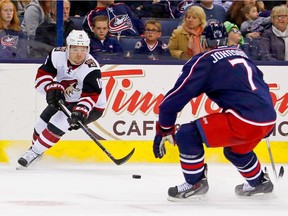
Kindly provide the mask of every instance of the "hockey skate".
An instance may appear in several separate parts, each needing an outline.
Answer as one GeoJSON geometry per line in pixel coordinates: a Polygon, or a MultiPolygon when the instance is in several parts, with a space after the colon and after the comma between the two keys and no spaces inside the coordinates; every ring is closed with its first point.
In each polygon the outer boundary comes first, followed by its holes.
{"type": "Polygon", "coordinates": [[[243,197],[247,197],[257,195],[262,195],[272,193],[274,186],[270,179],[268,175],[268,173],[264,173],[263,179],[262,179],[260,184],[254,187],[251,186],[247,183],[242,184],[235,187],[235,191],[236,195],[243,197]]]}
{"type": "Polygon", "coordinates": [[[36,159],[43,154],[39,154],[35,153],[30,147],[30,149],[26,151],[26,153],[19,158],[18,161],[19,164],[25,167],[27,167],[36,159]]]}
{"type": "Polygon", "coordinates": [[[204,175],[202,179],[193,185],[190,184],[186,182],[181,185],[169,188],[168,193],[168,200],[171,201],[181,201],[195,199],[199,199],[203,198],[208,191],[209,189],[209,187],[207,179],[207,166],[205,163],[204,175]]]}

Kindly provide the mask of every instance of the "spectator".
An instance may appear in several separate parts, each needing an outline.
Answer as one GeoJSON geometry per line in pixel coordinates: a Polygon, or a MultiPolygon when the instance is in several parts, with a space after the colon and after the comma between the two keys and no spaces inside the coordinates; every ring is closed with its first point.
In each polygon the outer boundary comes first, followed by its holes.
{"type": "Polygon", "coordinates": [[[241,28],[240,29],[244,36],[246,36],[252,38],[259,38],[264,29],[270,27],[271,22],[271,18],[269,17],[259,17],[259,14],[256,6],[250,4],[246,4],[241,10],[242,16],[245,17],[246,20],[241,24],[241,28]]]}
{"type": "Polygon", "coordinates": [[[209,21],[213,20],[216,20],[222,23],[224,23],[226,19],[226,13],[224,9],[221,5],[216,4],[212,3],[215,1],[213,0],[200,0],[199,6],[202,7],[206,15],[206,19],[208,23],[209,21]]]}
{"type": "Polygon", "coordinates": [[[71,3],[70,15],[76,17],[83,17],[87,15],[92,9],[96,7],[96,1],[87,1],[89,0],[81,1],[76,1],[72,0],[71,3]]]}
{"type": "MultiPolygon", "coordinates": [[[[56,22],[57,16],[57,10],[56,1],[53,1],[52,3],[51,16],[51,20],[46,20],[41,24],[37,27],[36,32],[35,40],[44,43],[53,47],[57,46],[57,26],[56,22]]],[[[63,40],[64,42],[66,38],[70,32],[74,29],[75,29],[75,26],[72,20],[69,19],[70,9],[70,1],[68,0],[64,0],[63,3],[63,13],[64,29],[63,40]]],[[[47,53],[45,53],[46,57],[47,53]]],[[[64,45],[66,44],[61,44],[64,45]]]]}
{"type": "Polygon", "coordinates": [[[228,10],[232,4],[232,1],[226,1],[218,0],[214,0],[214,4],[216,4],[220,5],[224,8],[225,12],[228,11],[228,10]]]}
{"type": "Polygon", "coordinates": [[[0,3],[0,38],[1,42],[0,49],[0,58],[26,58],[27,56],[27,39],[25,35],[21,30],[16,8],[12,1],[8,0],[2,0],[0,3]]]}
{"type": "Polygon", "coordinates": [[[240,30],[239,30],[238,26],[228,21],[227,21],[223,23],[225,24],[224,25],[228,35],[227,40],[227,45],[230,46],[236,45],[240,45],[244,44],[244,40],[240,30]]]}
{"type": "Polygon", "coordinates": [[[183,15],[187,8],[195,3],[195,1],[193,0],[180,0],[178,1],[170,1],[171,7],[175,18],[179,18],[183,17],[183,15]]]}
{"type": "Polygon", "coordinates": [[[52,22],[50,15],[51,9],[51,5],[52,1],[46,0],[41,1],[37,0],[31,0],[29,4],[26,7],[23,20],[21,25],[22,31],[26,33],[28,37],[29,40],[34,40],[35,38],[36,30],[38,26],[46,20],[48,20],[52,22]]]}
{"type": "Polygon", "coordinates": [[[238,26],[228,21],[224,22],[224,25],[228,34],[227,41],[227,45],[230,46],[237,46],[237,47],[242,49],[250,59],[257,60],[259,60],[259,53],[258,40],[256,39],[251,40],[248,38],[244,38],[241,33],[241,32],[238,27],[238,26]]]}
{"type": "Polygon", "coordinates": [[[134,57],[137,58],[153,60],[166,59],[168,59],[170,55],[167,44],[165,44],[161,39],[160,41],[162,27],[159,21],[155,20],[149,20],[145,22],[144,38],[137,42],[135,46],[134,53],[134,57]]]}
{"type": "Polygon", "coordinates": [[[123,51],[119,43],[116,38],[112,37],[110,37],[108,33],[109,31],[109,21],[107,16],[103,15],[101,15],[93,17],[92,31],[94,35],[90,37],[90,54],[97,60],[101,59],[105,59],[106,60],[111,58],[112,57],[119,57],[119,56],[123,57],[123,51]]]}
{"type": "Polygon", "coordinates": [[[85,20],[83,25],[83,29],[91,36],[92,34],[91,30],[93,25],[93,17],[100,15],[106,15],[109,20],[109,29],[110,33],[118,36],[119,37],[123,35],[128,36],[138,36],[142,34],[144,30],[144,26],[142,22],[132,11],[126,4],[122,3],[114,3],[114,0],[98,0],[96,8],[89,13],[85,20]]]}
{"type": "Polygon", "coordinates": [[[30,0],[17,0],[17,4],[16,2],[17,8],[17,14],[22,16],[23,15],[24,15],[25,10],[26,6],[30,3],[30,0]]]}
{"type": "Polygon", "coordinates": [[[233,2],[232,4],[226,13],[226,20],[236,24],[237,26],[241,26],[241,25],[245,20],[245,19],[240,12],[243,7],[248,4],[251,4],[256,6],[257,7],[257,11],[261,14],[258,15],[262,16],[261,13],[265,14],[264,13],[264,11],[265,11],[263,2],[254,0],[238,0],[233,2]]]}
{"type": "Polygon", "coordinates": [[[136,15],[140,18],[144,17],[157,18],[174,18],[173,11],[171,5],[172,0],[146,0],[142,1],[125,1],[125,5],[126,3],[136,15]]]}
{"type": "Polygon", "coordinates": [[[288,9],[286,5],[282,5],[280,6],[276,6],[272,9],[271,13],[272,27],[269,29],[264,30],[263,34],[261,35],[260,44],[260,54],[262,58],[262,60],[268,60],[273,61],[277,60],[282,61],[288,61],[288,27],[287,29],[288,21],[288,9]]]}
{"type": "Polygon", "coordinates": [[[201,43],[200,40],[201,35],[206,24],[206,16],[204,11],[201,7],[197,6],[191,6],[186,10],[183,21],[182,25],[173,31],[172,35],[170,38],[168,45],[169,50],[172,57],[177,59],[186,60],[199,53],[204,51],[204,48],[201,43]]]}

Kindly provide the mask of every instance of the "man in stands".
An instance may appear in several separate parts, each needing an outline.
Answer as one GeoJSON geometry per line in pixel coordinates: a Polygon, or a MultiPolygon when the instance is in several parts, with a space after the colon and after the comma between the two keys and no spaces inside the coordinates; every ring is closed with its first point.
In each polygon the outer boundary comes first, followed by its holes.
{"type": "Polygon", "coordinates": [[[111,34],[118,36],[123,36],[121,35],[130,36],[138,36],[144,33],[144,26],[142,22],[132,11],[125,3],[114,3],[114,0],[99,0],[95,9],[90,12],[87,16],[83,24],[83,29],[91,36],[91,30],[93,26],[93,17],[100,15],[104,15],[108,17],[109,21],[109,30],[111,34]]]}

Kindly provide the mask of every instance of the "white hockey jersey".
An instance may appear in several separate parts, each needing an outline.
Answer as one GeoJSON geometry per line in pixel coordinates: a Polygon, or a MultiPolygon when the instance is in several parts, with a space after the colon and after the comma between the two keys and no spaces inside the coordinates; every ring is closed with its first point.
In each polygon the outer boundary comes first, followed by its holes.
{"type": "Polygon", "coordinates": [[[44,87],[51,82],[54,81],[61,83],[65,90],[65,98],[67,103],[71,103],[78,102],[78,105],[83,105],[87,107],[90,112],[93,107],[101,109],[105,109],[106,103],[106,96],[105,89],[103,86],[101,76],[101,70],[98,62],[88,53],[83,64],[75,66],[70,64],[67,56],[66,47],[57,47],[52,50],[49,54],[44,64],[39,67],[36,77],[35,84],[35,88],[41,93],[45,93],[44,87]]]}

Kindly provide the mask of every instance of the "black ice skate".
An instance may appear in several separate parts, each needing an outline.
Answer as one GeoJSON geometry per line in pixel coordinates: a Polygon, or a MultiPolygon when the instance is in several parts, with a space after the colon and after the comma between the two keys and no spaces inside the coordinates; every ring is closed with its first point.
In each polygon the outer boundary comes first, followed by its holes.
{"type": "Polygon", "coordinates": [[[236,195],[244,197],[252,196],[257,195],[262,195],[272,193],[274,186],[270,179],[268,175],[268,173],[264,173],[263,179],[262,179],[260,184],[254,187],[251,186],[247,183],[242,184],[235,187],[235,191],[236,195]]]}
{"type": "Polygon", "coordinates": [[[27,167],[36,159],[41,155],[36,153],[31,149],[30,149],[28,150],[27,150],[25,154],[21,157],[18,159],[18,163],[23,166],[26,167],[27,167]]]}
{"type": "Polygon", "coordinates": [[[209,187],[207,179],[207,166],[205,163],[204,175],[202,179],[198,182],[193,185],[190,184],[186,182],[181,185],[169,188],[168,193],[168,200],[171,201],[179,201],[191,199],[199,199],[203,198],[208,191],[209,189],[209,187]]]}

